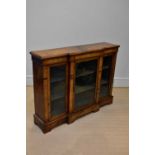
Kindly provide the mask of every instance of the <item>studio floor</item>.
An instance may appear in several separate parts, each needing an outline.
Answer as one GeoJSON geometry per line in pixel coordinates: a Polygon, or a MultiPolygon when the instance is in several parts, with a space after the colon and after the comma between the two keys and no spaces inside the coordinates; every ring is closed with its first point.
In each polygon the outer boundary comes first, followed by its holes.
{"type": "Polygon", "coordinates": [[[33,122],[34,107],[33,88],[32,86],[28,86],[27,89],[27,149],[27,155],[128,155],[129,149],[128,147],[129,143],[129,138],[128,134],[129,126],[129,96],[129,92],[128,88],[114,88],[113,91],[114,99],[113,104],[102,107],[98,112],[89,114],[77,120],[73,123],[68,125],[69,124],[64,124],[54,129],[50,132],[44,135],[41,131],[33,122]]]}

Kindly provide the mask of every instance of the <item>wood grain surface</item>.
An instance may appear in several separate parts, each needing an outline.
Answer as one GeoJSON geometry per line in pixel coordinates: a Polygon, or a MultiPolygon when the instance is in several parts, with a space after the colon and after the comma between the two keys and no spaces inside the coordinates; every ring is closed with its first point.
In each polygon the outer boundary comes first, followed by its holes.
{"type": "Polygon", "coordinates": [[[56,57],[65,56],[69,55],[82,54],[84,52],[91,52],[107,49],[114,48],[118,48],[119,46],[120,45],[115,45],[110,43],[102,42],[100,43],[91,44],[83,45],[73,46],[61,48],[51,49],[43,50],[31,51],[32,56],[36,57],[40,59],[46,59],[56,57]]]}

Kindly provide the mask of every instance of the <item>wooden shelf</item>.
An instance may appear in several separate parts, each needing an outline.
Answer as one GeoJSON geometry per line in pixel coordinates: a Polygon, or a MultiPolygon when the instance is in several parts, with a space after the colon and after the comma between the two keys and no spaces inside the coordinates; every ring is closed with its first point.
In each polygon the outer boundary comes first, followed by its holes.
{"type": "Polygon", "coordinates": [[[62,98],[64,98],[64,96],[60,94],[56,95],[58,96],[52,97],[52,102],[58,100],[62,98]]]}
{"type": "Polygon", "coordinates": [[[65,96],[65,91],[64,93],[65,86],[65,84],[66,86],[65,81],[61,81],[61,82],[56,83],[58,82],[52,83],[51,84],[51,89],[52,87],[51,91],[52,89],[51,95],[52,101],[56,100],[65,96]],[[60,91],[61,90],[63,91],[60,91]]]}
{"type": "Polygon", "coordinates": [[[51,81],[51,83],[61,82],[65,81],[65,78],[61,77],[57,78],[53,78],[51,81]]]}
{"type": "Polygon", "coordinates": [[[105,85],[108,84],[108,81],[104,80],[101,80],[101,85],[105,85]]]}
{"type": "Polygon", "coordinates": [[[65,102],[65,97],[64,97],[57,99],[53,101],[52,99],[52,102],[51,111],[53,115],[58,115],[64,112],[65,112],[65,107],[64,100],[65,102]],[[52,106],[54,106],[54,111],[52,107],[52,106]]]}
{"type": "Polygon", "coordinates": [[[103,71],[105,69],[109,69],[109,65],[105,65],[107,66],[103,66],[103,71]]]}
{"type": "Polygon", "coordinates": [[[76,86],[75,94],[79,94],[90,90],[95,89],[95,86],[91,86],[87,85],[89,86],[76,86]]]}
{"type": "Polygon", "coordinates": [[[82,77],[83,76],[87,76],[91,74],[94,74],[96,72],[91,70],[90,71],[86,70],[88,71],[84,71],[76,76],[76,78],[82,77]]]}
{"type": "Polygon", "coordinates": [[[90,90],[83,92],[79,94],[75,94],[75,108],[79,108],[85,105],[91,104],[95,99],[95,92],[94,94],[95,90],[94,88],[94,91],[90,90]]]}
{"type": "Polygon", "coordinates": [[[108,89],[109,91],[108,86],[102,85],[100,91],[100,97],[103,97],[108,95],[108,89]]]}

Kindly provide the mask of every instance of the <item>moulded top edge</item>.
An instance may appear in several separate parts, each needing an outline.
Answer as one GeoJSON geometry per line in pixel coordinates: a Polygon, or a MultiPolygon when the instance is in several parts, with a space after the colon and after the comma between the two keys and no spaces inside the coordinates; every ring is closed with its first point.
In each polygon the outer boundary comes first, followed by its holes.
{"type": "Polygon", "coordinates": [[[36,57],[40,59],[46,59],[56,57],[71,55],[74,55],[94,51],[108,49],[113,48],[117,48],[121,46],[119,45],[103,42],[99,43],[89,44],[84,45],[80,45],[67,47],[51,49],[42,50],[32,51],[29,53],[34,57],[36,57]]]}

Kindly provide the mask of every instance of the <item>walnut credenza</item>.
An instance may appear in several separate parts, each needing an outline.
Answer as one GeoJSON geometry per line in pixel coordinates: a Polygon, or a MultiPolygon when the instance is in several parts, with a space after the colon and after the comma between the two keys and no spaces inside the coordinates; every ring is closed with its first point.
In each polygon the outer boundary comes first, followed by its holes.
{"type": "Polygon", "coordinates": [[[112,93],[112,89],[115,66],[116,62],[116,58],[119,45],[112,44],[103,42],[104,43],[98,43],[78,46],[74,46],[63,48],[35,51],[30,52],[32,56],[33,66],[33,73],[34,95],[35,112],[34,117],[34,123],[40,127],[44,133],[48,132],[53,128],[61,124],[66,122],[71,123],[78,118],[85,115],[89,113],[98,111],[101,106],[112,103],[113,98],[112,93]]]}

